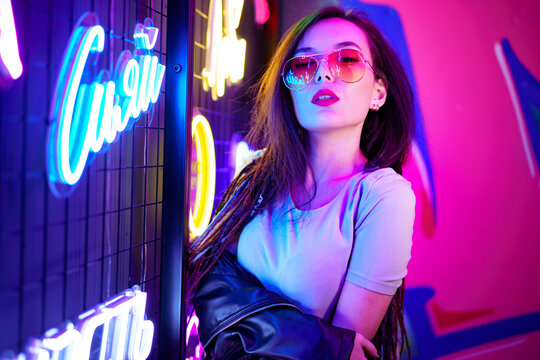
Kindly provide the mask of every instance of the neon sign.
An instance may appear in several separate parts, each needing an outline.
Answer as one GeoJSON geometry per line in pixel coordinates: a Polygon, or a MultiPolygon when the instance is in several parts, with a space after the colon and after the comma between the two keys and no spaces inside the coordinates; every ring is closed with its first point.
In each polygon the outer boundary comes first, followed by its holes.
{"type": "Polygon", "coordinates": [[[238,175],[244,167],[263,154],[264,150],[260,150],[254,151],[249,148],[248,144],[244,141],[240,141],[236,146],[235,155],[235,159],[234,163],[235,171],[234,177],[238,176],[238,175]]]}
{"type": "MultiPolygon", "coordinates": [[[[195,190],[193,206],[190,208],[189,221],[190,234],[192,238],[202,235],[210,222],[213,206],[215,193],[216,171],[216,162],[214,142],[211,128],[206,118],[202,114],[197,114],[192,121],[192,136],[196,158],[192,156],[192,174],[196,174],[196,186],[191,185],[195,190]]],[[[231,149],[231,154],[234,154],[233,165],[235,169],[234,177],[236,177],[244,167],[256,158],[262,155],[265,150],[251,151],[246,142],[240,140],[237,144],[233,139],[234,145],[231,149]]]]}
{"type": "Polygon", "coordinates": [[[137,24],[134,31],[134,39],[136,50],[135,56],[128,50],[123,51],[118,58],[113,76],[106,70],[101,70],[97,77],[87,80],[85,76],[91,72],[89,68],[97,63],[97,58],[104,48],[105,33],[94,13],[86,13],[79,21],[72,34],[65,52],[51,106],[47,156],[47,164],[49,184],[54,194],[60,197],[68,196],[81,177],[87,163],[93,159],[93,154],[104,151],[106,144],[114,143],[120,133],[132,127],[135,121],[158,100],[166,66],[159,63],[157,56],[151,54],[156,42],[159,29],[152,26],[152,21],[148,18],[141,24],[137,24]]]}
{"type": "Polygon", "coordinates": [[[267,0],[256,0],[254,1],[255,7],[255,17],[257,24],[263,25],[267,22],[270,16],[269,5],[267,0]]]}
{"type": "Polygon", "coordinates": [[[78,317],[77,326],[69,322],[64,329],[52,329],[46,332],[43,338],[30,340],[24,354],[19,354],[17,360],[28,359],[37,359],[41,360],[56,359],[89,359],[90,355],[100,359],[145,359],[150,355],[154,329],[153,322],[144,319],[147,294],[139,290],[137,286],[124,292],[78,317]]]}
{"type": "Polygon", "coordinates": [[[236,33],[239,24],[243,6],[243,0],[231,0],[225,1],[226,6],[225,13],[225,31],[223,34],[223,11],[222,0],[211,0],[206,43],[206,66],[203,70],[202,74],[203,78],[203,89],[206,91],[211,90],[213,101],[224,95],[226,78],[232,83],[236,83],[243,78],[246,48],[246,41],[243,39],[238,39],[236,33]]]}
{"type": "Polygon", "coordinates": [[[194,117],[192,124],[192,137],[196,148],[197,164],[196,173],[197,171],[197,182],[195,202],[193,207],[190,211],[189,218],[189,228],[192,237],[196,237],[201,235],[209,224],[211,218],[215,192],[216,170],[216,163],[214,143],[212,132],[209,124],[206,118],[199,114],[194,117]]]}
{"type": "Polygon", "coordinates": [[[19,54],[15,25],[11,2],[10,0],[1,0],[0,3],[0,73],[5,72],[4,68],[12,79],[17,79],[21,76],[23,69],[19,54]]]}
{"type": "Polygon", "coordinates": [[[198,337],[199,319],[193,311],[192,315],[187,317],[186,343],[186,347],[189,348],[190,342],[190,338],[195,338],[196,342],[193,355],[185,359],[188,360],[201,360],[204,354],[203,346],[198,337]]]}

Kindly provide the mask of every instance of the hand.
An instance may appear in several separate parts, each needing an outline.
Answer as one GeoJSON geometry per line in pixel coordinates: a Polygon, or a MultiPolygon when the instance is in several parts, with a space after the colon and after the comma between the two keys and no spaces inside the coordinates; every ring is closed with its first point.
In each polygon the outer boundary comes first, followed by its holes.
{"type": "Polygon", "coordinates": [[[367,360],[365,353],[369,354],[371,356],[375,357],[379,357],[377,350],[373,343],[372,343],[359,333],[356,333],[353,350],[350,359],[353,360],[367,360]]]}

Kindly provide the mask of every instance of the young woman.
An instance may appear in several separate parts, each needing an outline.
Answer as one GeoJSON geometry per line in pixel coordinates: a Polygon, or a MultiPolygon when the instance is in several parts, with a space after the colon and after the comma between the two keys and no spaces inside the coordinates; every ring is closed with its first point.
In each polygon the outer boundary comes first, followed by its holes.
{"type": "Polygon", "coordinates": [[[264,287],[286,299],[306,313],[315,316],[336,327],[353,330],[356,334],[351,358],[364,358],[366,354],[396,359],[406,340],[403,321],[403,281],[410,256],[415,199],[409,183],[400,175],[414,136],[413,97],[408,81],[397,56],[376,27],[361,14],[330,7],[313,13],[300,21],[286,33],[259,84],[248,140],[253,146],[266,149],[262,155],[245,168],[229,187],[218,209],[218,214],[206,232],[191,246],[189,254],[195,286],[227,249],[236,255],[238,263],[256,277],[264,287]]]}

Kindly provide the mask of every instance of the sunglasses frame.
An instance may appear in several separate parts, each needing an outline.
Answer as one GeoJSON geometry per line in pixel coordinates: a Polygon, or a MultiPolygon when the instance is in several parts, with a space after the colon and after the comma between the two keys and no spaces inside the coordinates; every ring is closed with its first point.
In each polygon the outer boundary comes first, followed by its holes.
{"type": "MultiPolygon", "coordinates": [[[[289,86],[285,80],[285,69],[288,63],[293,60],[297,58],[303,58],[308,57],[312,58],[316,61],[317,65],[315,70],[315,74],[317,73],[320,66],[322,62],[325,62],[329,70],[331,69],[328,63],[328,58],[331,54],[345,50],[356,51],[360,56],[364,63],[366,69],[368,68],[368,64],[372,71],[376,75],[377,73],[370,62],[371,61],[366,60],[362,52],[356,49],[345,48],[314,54],[308,54],[295,56],[287,60],[283,66],[281,76],[283,80],[284,85],[289,89],[293,91],[303,90],[308,84],[312,82],[315,77],[314,75],[310,80],[306,82],[304,86],[300,88],[294,89],[289,86]],[[316,58],[326,54],[326,57],[320,59],[316,58]]],[[[339,76],[335,76],[335,78],[348,83],[354,83],[359,81],[365,76],[365,70],[362,76],[358,80],[349,82],[342,79],[339,76]]]]}

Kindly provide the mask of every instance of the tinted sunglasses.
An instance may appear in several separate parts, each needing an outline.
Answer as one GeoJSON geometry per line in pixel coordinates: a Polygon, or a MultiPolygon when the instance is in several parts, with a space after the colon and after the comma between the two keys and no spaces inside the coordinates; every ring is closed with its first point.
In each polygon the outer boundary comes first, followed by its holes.
{"type": "Polygon", "coordinates": [[[324,60],[333,76],[345,82],[352,83],[361,80],[365,73],[367,64],[373,69],[372,65],[365,59],[360,51],[353,49],[342,49],[330,52],[310,55],[302,55],[294,57],[288,60],[283,67],[282,76],[284,82],[287,87],[292,90],[300,90],[307,86],[314,78],[320,65],[324,60]]]}

